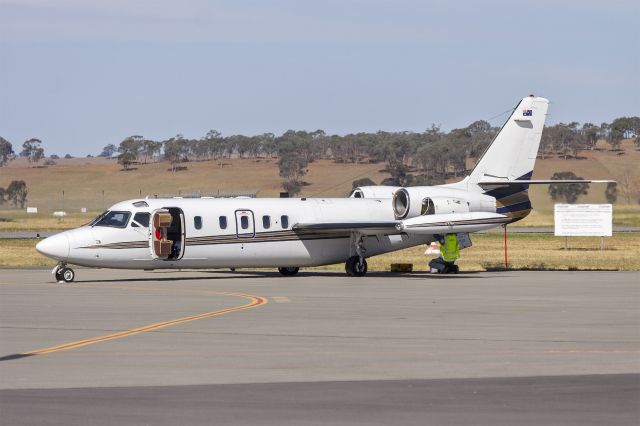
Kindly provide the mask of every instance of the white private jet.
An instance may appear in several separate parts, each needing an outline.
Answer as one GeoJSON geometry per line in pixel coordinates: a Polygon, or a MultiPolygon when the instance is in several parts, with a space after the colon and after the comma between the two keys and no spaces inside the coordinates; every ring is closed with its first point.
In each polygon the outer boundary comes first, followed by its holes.
{"type": "Polygon", "coordinates": [[[53,272],[58,281],[73,282],[75,274],[68,264],[100,268],[142,269],[203,268],[260,268],[277,267],[282,275],[295,275],[300,267],[325,265],[345,262],[346,273],[352,276],[364,276],[367,270],[367,257],[428,243],[447,233],[467,233],[485,230],[519,220],[528,215],[532,208],[528,195],[528,184],[559,182],[531,180],[549,101],[540,97],[528,96],[520,101],[469,176],[454,184],[413,187],[364,187],[355,189],[349,198],[295,198],[290,199],[252,198],[146,198],[118,202],[85,226],[54,235],[38,243],[36,249],[42,254],[59,261],[53,272]]]}

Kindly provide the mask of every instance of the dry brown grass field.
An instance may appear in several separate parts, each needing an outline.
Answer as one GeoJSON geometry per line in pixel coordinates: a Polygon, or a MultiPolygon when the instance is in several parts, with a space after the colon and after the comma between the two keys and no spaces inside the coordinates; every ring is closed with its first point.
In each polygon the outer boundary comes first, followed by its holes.
{"type": "MultiPolygon", "coordinates": [[[[593,270],[603,269],[612,270],[640,270],[640,233],[616,233],[613,237],[605,238],[605,250],[599,251],[599,238],[569,238],[569,250],[563,250],[564,239],[545,234],[510,234],[508,240],[509,267],[524,269],[593,270]]],[[[503,236],[499,234],[479,234],[472,236],[474,246],[462,251],[459,265],[463,271],[478,271],[504,266],[503,236]]],[[[0,240],[0,268],[35,267],[53,267],[55,262],[35,252],[36,239],[13,240],[0,240]]],[[[428,260],[436,256],[424,254],[426,246],[420,246],[367,259],[370,271],[389,271],[391,263],[413,263],[415,271],[426,270],[428,260]]],[[[343,270],[345,265],[340,264],[310,269],[332,270],[343,270]]]]}
{"type": "MultiPolygon", "coordinates": [[[[568,239],[568,250],[564,250],[564,238],[546,234],[508,234],[508,267],[518,269],[563,270],[640,270],[640,233],[616,233],[613,237],[605,238],[604,250],[599,250],[599,237],[576,237],[568,239]]],[[[480,271],[488,269],[504,267],[504,247],[502,234],[491,233],[472,235],[473,246],[462,251],[459,263],[461,269],[465,271],[480,271]]],[[[368,261],[373,270],[388,270],[391,263],[404,262],[411,263],[419,270],[426,270],[426,264],[434,255],[426,256],[424,252],[426,247],[422,246],[374,257],[368,261]]]]}
{"type": "MultiPolygon", "coordinates": [[[[42,168],[31,167],[24,159],[19,159],[0,169],[0,187],[6,187],[12,179],[26,180],[29,190],[28,205],[38,207],[40,214],[28,216],[22,211],[8,209],[0,210],[0,230],[54,230],[79,226],[113,203],[126,199],[155,194],[221,193],[237,193],[256,192],[259,197],[277,196],[281,189],[276,160],[225,159],[223,167],[212,161],[186,163],[187,170],[171,173],[166,162],[140,165],[134,170],[123,172],[115,161],[98,158],[57,159],[58,165],[42,168]],[[51,212],[64,209],[70,215],[62,220],[52,217],[51,212]],[[88,214],[78,213],[83,206],[89,210],[88,214]]],[[[552,158],[537,161],[534,176],[539,179],[549,178],[555,171],[572,171],[585,178],[622,179],[624,173],[629,173],[636,186],[640,185],[640,153],[629,140],[623,143],[624,155],[607,150],[603,143],[599,150],[583,152],[581,160],[552,158]]],[[[388,176],[383,170],[385,164],[340,164],[325,160],[310,163],[305,180],[310,184],[303,188],[302,196],[344,196],[350,191],[352,181],[367,176],[378,183],[388,176]]],[[[513,226],[552,226],[553,203],[547,194],[547,185],[532,187],[531,197],[535,212],[513,226]]],[[[618,225],[640,226],[640,207],[635,198],[630,205],[624,205],[624,197],[620,193],[614,211],[614,223],[618,225]]],[[[605,184],[592,184],[588,195],[580,198],[578,202],[606,202],[604,195],[605,184]]]]}

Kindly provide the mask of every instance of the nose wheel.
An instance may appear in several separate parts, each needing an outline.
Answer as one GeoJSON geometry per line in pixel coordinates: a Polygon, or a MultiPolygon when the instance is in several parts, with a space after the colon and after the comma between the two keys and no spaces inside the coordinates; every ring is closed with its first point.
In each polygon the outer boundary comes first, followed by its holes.
{"type": "Polygon", "coordinates": [[[57,266],[54,270],[54,274],[57,282],[63,281],[67,283],[73,282],[75,278],[75,273],[73,269],[67,267],[63,264],[57,266]]]}

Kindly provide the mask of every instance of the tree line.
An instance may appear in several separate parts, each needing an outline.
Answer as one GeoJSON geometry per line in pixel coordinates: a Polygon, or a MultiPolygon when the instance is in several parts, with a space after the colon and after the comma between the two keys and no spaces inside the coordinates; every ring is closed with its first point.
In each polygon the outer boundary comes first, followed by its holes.
{"type": "MultiPolygon", "coordinates": [[[[252,136],[238,135],[223,136],[218,130],[211,130],[201,138],[189,139],[180,134],[166,140],[156,141],[137,135],[128,136],[118,144],[107,144],[98,157],[116,158],[123,170],[129,170],[135,166],[152,162],[167,161],[174,172],[185,169],[188,162],[214,160],[221,167],[228,158],[277,159],[283,188],[292,195],[298,194],[305,184],[304,178],[309,163],[321,159],[344,163],[383,163],[390,176],[378,184],[406,186],[443,183],[448,178],[463,176],[471,165],[484,151],[500,129],[480,119],[466,127],[445,132],[436,124],[422,132],[392,132],[358,133],[343,135],[328,135],[323,130],[309,131],[290,130],[277,136],[270,132],[252,136]]],[[[633,139],[636,146],[640,149],[640,117],[618,117],[610,123],[562,123],[545,127],[539,151],[540,158],[556,156],[565,160],[579,158],[582,151],[595,149],[599,140],[607,141],[611,150],[619,150],[622,139],[633,139]]],[[[37,166],[45,157],[41,139],[32,138],[22,143],[22,151],[18,154],[37,166]]],[[[0,136],[0,167],[16,157],[10,142],[0,136]]]]}
{"type": "MultiPolygon", "coordinates": [[[[185,168],[179,164],[194,161],[216,160],[221,167],[225,160],[233,157],[254,159],[265,158],[277,159],[284,189],[293,195],[298,194],[303,186],[308,164],[320,159],[344,163],[384,163],[389,176],[379,184],[405,186],[443,183],[446,179],[463,176],[471,165],[484,151],[500,129],[482,120],[473,123],[466,127],[445,132],[435,125],[422,132],[393,132],[359,133],[343,135],[328,135],[323,130],[309,131],[290,130],[278,136],[271,133],[251,136],[239,135],[224,136],[216,130],[209,131],[204,137],[197,139],[188,139],[179,134],[172,138],[162,141],[153,141],[137,135],[125,138],[117,147],[113,144],[107,145],[99,155],[103,157],[116,157],[125,171],[133,165],[164,160],[170,162],[172,172],[185,168]]],[[[546,127],[543,133],[539,154],[543,159],[554,156],[566,159],[580,158],[581,151],[596,149],[596,143],[600,140],[606,141],[612,150],[619,150],[622,139],[632,139],[640,149],[640,117],[620,117],[609,123],[596,124],[562,123],[546,127]]]]}

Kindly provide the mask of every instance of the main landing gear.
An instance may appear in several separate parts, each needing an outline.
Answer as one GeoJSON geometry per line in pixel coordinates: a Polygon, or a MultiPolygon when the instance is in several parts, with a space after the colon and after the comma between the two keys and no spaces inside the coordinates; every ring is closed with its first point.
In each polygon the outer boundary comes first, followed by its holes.
{"type": "Polygon", "coordinates": [[[279,271],[281,275],[286,276],[291,276],[296,275],[299,271],[299,267],[282,267],[278,268],[278,272],[279,271]]]}
{"type": "Polygon", "coordinates": [[[365,275],[367,271],[367,263],[364,257],[366,250],[363,244],[363,235],[357,234],[352,236],[352,241],[355,246],[355,253],[357,254],[348,258],[345,264],[345,270],[348,275],[354,277],[361,277],[365,275]]]}
{"type": "Polygon", "coordinates": [[[360,257],[356,255],[351,257],[346,261],[345,266],[345,270],[348,275],[354,277],[360,277],[365,275],[367,271],[367,264],[366,259],[360,257]]]}
{"type": "Polygon", "coordinates": [[[73,282],[75,278],[75,273],[73,269],[67,267],[65,263],[60,262],[54,269],[52,272],[54,275],[57,282],[61,282],[63,281],[67,283],[73,282]]]}

